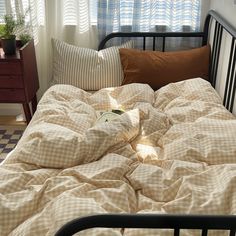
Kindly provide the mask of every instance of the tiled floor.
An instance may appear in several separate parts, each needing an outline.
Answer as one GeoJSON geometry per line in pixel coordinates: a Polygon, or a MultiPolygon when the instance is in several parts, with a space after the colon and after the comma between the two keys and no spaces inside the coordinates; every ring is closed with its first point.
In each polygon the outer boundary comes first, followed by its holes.
{"type": "Polygon", "coordinates": [[[10,130],[2,129],[5,127],[1,127],[3,128],[0,128],[0,153],[7,153],[11,151],[15,146],[20,138],[23,132],[23,130],[15,129],[17,130],[10,130]]]}
{"type": "Polygon", "coordinates": [[[8,153],[13,150],[21,137],[26,127],[25,123],[23,122],[14,122],[14,117],[0,117],[0,163],[4,160],[8,153]]]}

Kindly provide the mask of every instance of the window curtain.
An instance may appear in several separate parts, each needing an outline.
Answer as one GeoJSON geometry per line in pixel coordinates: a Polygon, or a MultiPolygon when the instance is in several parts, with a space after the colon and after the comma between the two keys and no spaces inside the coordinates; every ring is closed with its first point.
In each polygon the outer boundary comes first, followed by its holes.
{"type": "Polygon", "coordinates": [[[96,27],[93,27],[90,21],[90,1],[88,0],[35,0],[5,0],[6,12],[9,13],[24,13],[29,7],[30,13],[27,19],[33,27],[33,35],[35,43],[38,71],[39,76],[40,88],[37,94],[39,99],[50,85],[52,74],[52,55],[51,38],[56,38],[64,41],[68,43],[84,47],[92,48],[96,49],[98,44],[96,27]]]}
{"type": "MultiPolygon", "coordinates": [[[[124,32],[138,32],[142,31],[147,32],[180,31],[196,31],[200,30],[201,18],[201,0],[187,0],[183,1],[179,0],[98,0],[98,24],[99,40],[102,40],[108,33],[121,31],[124,32]]],[[[169,45],[174,49],[179,44],[181,44],[181,39],[177,39],[175,40],[169,40],[169,45]]],[[[192,42],[194,47],[196,42],[192,42]]]]}

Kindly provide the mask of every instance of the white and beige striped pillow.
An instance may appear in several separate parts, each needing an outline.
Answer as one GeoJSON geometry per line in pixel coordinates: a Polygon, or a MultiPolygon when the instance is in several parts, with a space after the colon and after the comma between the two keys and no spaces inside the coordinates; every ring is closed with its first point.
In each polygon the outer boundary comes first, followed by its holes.
{"type": "Polygon", "coordinates": [[[122,82],[123,78],[123,72],[120,60],[119,52],[119,48],[133,48],[133,42],[129,41],[125,43],[120,46],[116,46],[108,48],[98,51],[91,49],[78,47],[78,46],[71,45],[56,39],[52,39],[53,55],[53,80],[52,84],[69,84],[81,88],[85,90],[98,90],[102,88],[109,87],[120,86],[122,82]]]}

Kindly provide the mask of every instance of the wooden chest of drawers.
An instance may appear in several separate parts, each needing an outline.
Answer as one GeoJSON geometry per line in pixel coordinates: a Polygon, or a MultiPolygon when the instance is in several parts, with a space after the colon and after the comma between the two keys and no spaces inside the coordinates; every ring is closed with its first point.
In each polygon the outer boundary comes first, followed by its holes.
{"type": "Polygon", "coordinates": [[[0,102],[9,103],[22,103],[24,110],[27,123],[29,123],[33,113],[35,112],[37,104],[37,100],[36,93],[39,87],[38,75],[36,62],[35,51],[33,40],[22,47],[17,49],[16,55],[5,55],[0,47],[0,102]],[[32,107],[32,114],[29,104],[31,101],[32,107]]]}

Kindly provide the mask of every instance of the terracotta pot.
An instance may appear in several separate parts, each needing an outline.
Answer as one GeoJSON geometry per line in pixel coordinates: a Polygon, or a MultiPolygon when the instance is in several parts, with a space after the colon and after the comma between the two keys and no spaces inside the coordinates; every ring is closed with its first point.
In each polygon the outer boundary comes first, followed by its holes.
{"type": "Polygon", "coordinates": [[[10,39],[1,39],[1,43],[3,50],[6,55],[12,55],[16,53],[16,39],[14,38],[10,39]]]}

